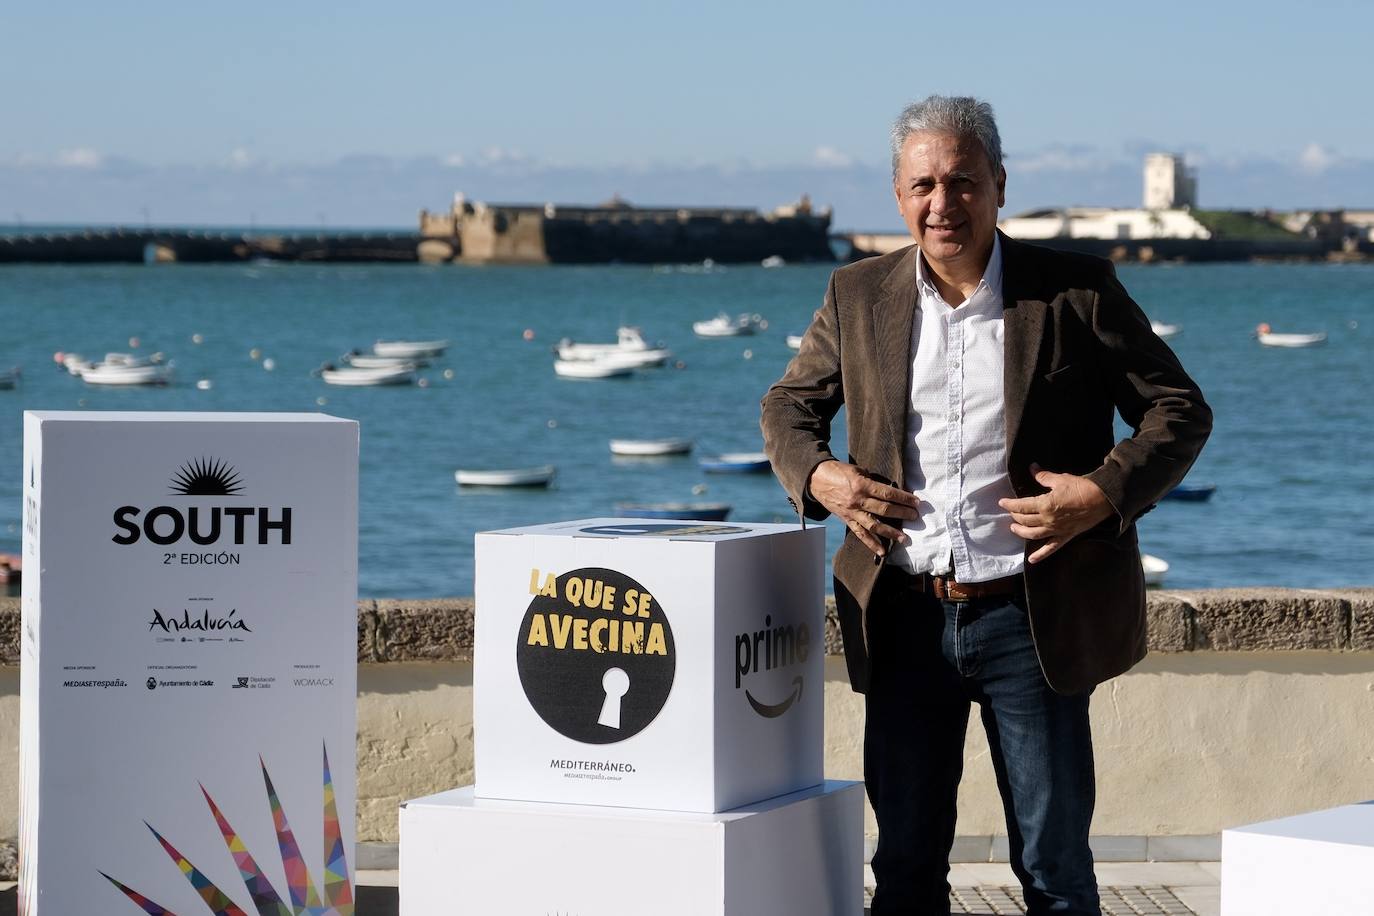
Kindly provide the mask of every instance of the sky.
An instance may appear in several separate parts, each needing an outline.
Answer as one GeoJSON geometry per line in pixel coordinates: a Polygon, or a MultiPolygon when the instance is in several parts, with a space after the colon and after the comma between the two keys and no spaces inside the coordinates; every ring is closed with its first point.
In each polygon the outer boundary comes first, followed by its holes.
{"type": "Polygon", "coordinates": [[[692,3],[411,1],[391,8],[351,0],[202,4],[153,0],[43,4],[10,1],[0,13],[0,226],[48,223],[414,227],[419,209],[444,210],[458,190],[473,200],[596,203],[618,194],[635,204],[777,206],[805,194],[833,210],[836,229],[900,230],[890,184],[889,125],[904,105],[932,93],[974,95],[991,102],[998,116],[1009,177],[1005,215],[1055,205],[1139,205],[1145,152],[1181,152],[1198,172],[1200,206],[1220,208],[1374,207],[1374,118],[1369,117],[1374,3],[1092,2],[768,2],[702,0],[692,3]]]}

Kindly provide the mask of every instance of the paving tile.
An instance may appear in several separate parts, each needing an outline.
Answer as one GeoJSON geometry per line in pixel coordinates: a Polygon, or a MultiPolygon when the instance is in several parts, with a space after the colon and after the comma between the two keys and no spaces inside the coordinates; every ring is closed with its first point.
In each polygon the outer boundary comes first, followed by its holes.
{"type": "Polygon", "coordinates": [[[1198,916],[1220,916],[1220,887],[1214,883],[1203,886],[1182,886],[1170,888],[1175,896],[1192,910],[1198,916]]]}
{"type": "Polygon", "coordinates": [[[1100,886],[1162,886],[1167,887],[1205,885],[1213,882],[1212,876],[1191,862],[1146,863],[1142,862],[1109,862],[1096,864],[1095,870],[1100,886]]]}
{"type": "Polygon", "coordinates": [[[1182,861],[1190,862],[1219,860],[1221,851],[1221,839],[1219,834],[1190,836],[1153,836],[1147,838],[1145,859],[1149,861],[1162,862],[1182,861]]]}

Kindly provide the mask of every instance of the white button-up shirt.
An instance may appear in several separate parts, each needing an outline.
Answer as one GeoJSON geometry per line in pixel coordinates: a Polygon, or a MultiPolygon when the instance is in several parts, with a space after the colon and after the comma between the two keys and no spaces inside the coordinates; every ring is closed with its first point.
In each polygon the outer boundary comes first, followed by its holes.
{"type": "Polygon", "coordinates": [[[989,262],[975,292],[956,308],[946,303],[931,280],[923,255],[917,252],[918,306],[911,331],[912,381],[904,447],[905,485],[919,499],[919,517],[902,524],[912,543],[894,546],[887,560],[912,572],[953,573],[957,581],[972,584],[1022,572],[1025,542],[1010,531],[1011,516],[997,505],[998,499],[1015,497],[1008,477],[1004,406],[1002,260],[1000,241],[995,239],[989,262]]]}

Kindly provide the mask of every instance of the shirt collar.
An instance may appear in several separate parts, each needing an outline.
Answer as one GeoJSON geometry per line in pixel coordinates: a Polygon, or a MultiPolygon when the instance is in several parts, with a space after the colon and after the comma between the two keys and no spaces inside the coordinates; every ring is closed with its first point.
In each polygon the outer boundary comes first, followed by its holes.
{"type": "MultiPolygon", "coordinates": [[[[982,277],[974,293],[965,301],[970,301],[981,294],[986,290],[994,294],[1000,299],[1002,294],[1003,262],[999,233],[995,233],[993,247],[982,277]]],[[[934,297],[943,301],[930,275],[923,252],[918,247],[917,254],[917,282],[924,296],[934,297]]]]}

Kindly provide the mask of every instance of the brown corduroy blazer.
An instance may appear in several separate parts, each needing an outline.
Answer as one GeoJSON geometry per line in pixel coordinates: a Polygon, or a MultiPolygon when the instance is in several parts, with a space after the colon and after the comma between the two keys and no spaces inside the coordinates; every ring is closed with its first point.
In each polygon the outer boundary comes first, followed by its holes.
{"type": "MultiPolygon", "coordinates": [[[[1003,235],[1004,381],[1008,474],[1017,497],[1041,494],[1029,466],[1086,476],[1101,488],[1118,515],[1080,535],[1024,573],[1032,634],[1047,682],[1059,693],[1080,693],[1132,667],[1146,652],[1145,596],[1135,521],[1184,478],[1211,430],[1211,412],[1197,386],[1119,282],[1110,261],[1017,242],[1003,235]],[[1114,412],[1119,412],[1134,434],[1115,443],[1114,412]]],[[[837,268],[796,357],[763,398],[761,426],[773,469],[799,513],[819,521],[829,513],[808,495],[807,483],[814,466],[830,458],[830,422],[842,405],[846,408],[849,461],[879,479],[903,487],[903,447],[912,368],[912,324],[917,305],[916,246],[837,268]]],[[[854,534],[848,532],[833,561],[835,593],[851,684],[865,692],[869,676],[867,611],[881,567],[854,534]]]]}

